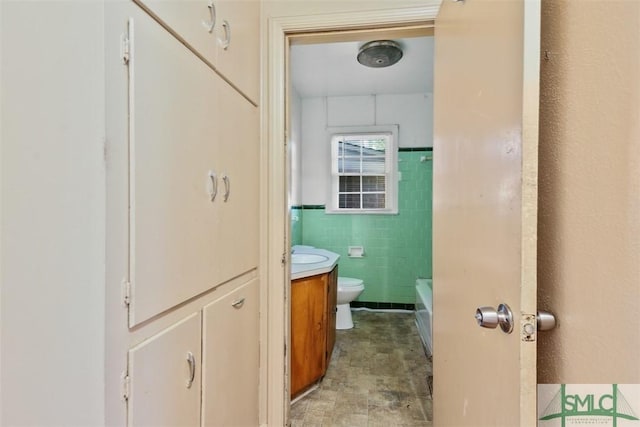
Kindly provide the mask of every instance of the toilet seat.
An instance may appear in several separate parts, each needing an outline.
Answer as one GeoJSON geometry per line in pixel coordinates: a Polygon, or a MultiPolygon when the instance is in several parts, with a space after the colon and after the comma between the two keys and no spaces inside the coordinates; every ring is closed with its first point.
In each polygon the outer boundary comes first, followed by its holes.
{"type": "Polygon", "coordinates": [[[354,278],[346,277],[338,277],[338,287],[341,288],[348,288],[361,286],[363,284],[363,280],[354,278]]]}

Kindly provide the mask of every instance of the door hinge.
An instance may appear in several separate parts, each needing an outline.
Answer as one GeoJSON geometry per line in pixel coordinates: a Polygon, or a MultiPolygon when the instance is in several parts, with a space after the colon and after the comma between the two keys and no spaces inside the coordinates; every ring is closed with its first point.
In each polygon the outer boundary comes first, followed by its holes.
{"type": "Polygon", "coordinates": [[[122,398],[126,401],[128,401],[130,396],[130,378],[127,372],[124,372],[122,378],[122,398]]]}
{"type": "Polygon", "coordinates": [[[282,255],[281,260],[281,265],[284,267],[286,264],[287,254],[285,251],[282,255]]]}
{"type": "Polygon", "coordinates": [[[131,53],[131,42],[130,33],[132,28],[133,22],[130,18],[127,23],[127,28],[125,33],[121,35],[121,56],[122,60],[125,65],[129,64],[131,53]]]}
{"type": "Polygon", "coordinates": [[[121,57],[123,62],[126,66],[129,62],[130,58],[130,41],[128,33],[126,34],[122,34],[121,37],[121,57]]]}
{"type": "Polygon", "coordinates": [[[123,303],[125,307],[129,307],[131,302],[131,282],[125,279],[122,282],[122,290],[123,294],[122,299],[123,297],[123,303]]]}
{"type": "Polygon", "coordinates": [[[536,340],[537,326],[537,322],[536,315],[530,314],[526,314],[522,314],[521,322],[522,328],[521,333],[522,341],[527,342],[533,342],[536,340]]]}

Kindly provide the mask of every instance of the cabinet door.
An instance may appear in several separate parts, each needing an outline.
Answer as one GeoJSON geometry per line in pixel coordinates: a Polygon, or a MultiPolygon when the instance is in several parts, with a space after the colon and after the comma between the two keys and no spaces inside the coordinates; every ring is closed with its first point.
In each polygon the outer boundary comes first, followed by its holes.
{"type": "Polygon", "coordinates": [[[245,94],[255,102],[259,100],[259,24],[260,1],[251,0],[135,0],[175,32],[245,94]]]}
{"type": "Polygon", "coordinates": [[[257,267],[258,257],[258,189],[259,121],[257,108],[248,102],[199,59],[144,13],[140,12],[130,31],[132,51],[129,64],[130,92],[130,206],[131,283],[130,326],[138,324],[217,285],[257,267]]]}
{"type": "Polygon", "coordinates": [[[214,252],[216,245],[224,244],[216,238],[215,231],[217,221],[216,204],[211,202],[210,194],[213,188],[209,172],[215,170],[220,158],[215,150],[218,143],[215,105],[221,80],[216,74],[149,17],[141,12],[129,29],[132,49],[129,65],[130,116],[130,228],[132,296],[130,318],[130,326],[135,325],[214,286],[217,282],[214,252]]]}
{"type": "Polygon", "coordinates": [[[216,218],[217,232],[213,258],[217,267],[217,273],[222,280],[226,280],[257,267],[258,262],[259,176],[259,122],[258,109],[243,98],[226,83],[220,82],[216,107],[218,155],[216,164],[219,169],[219,190],[217,204],[218,209],[216,218]]]}
{"type": "MultiPolygon", "coordinates": [[[[215,29],[211,27],[212,19],[216,14],[216,9],[211,0],[133,0],[158,19],[166,26],[170,28],[203,56],[207,60],[213,64],[216,62],[217,48],[215,29]]],[[[214,19],[215,27],[220,25],[219,19],[214,19]]]]}
{"type": "Polygon", "coordinates": [[[336,338],[336,326],[337,304],[337,291],[338,265],[328,274],[327,287],[327,334],[326,365],[328,365],[330,361],[336,338]]]}
{"type": "Polygon", "coordinates": [[[291,287],[291,395],[295,396],[324,375],[326,358],[326,306],[327,296],[326,285],[327,275],[323,274],[293,281],[291,287]]]}
{"type": "Polygon", "coordinates": [[[259,93],[259,57],[260,2],[253,0],[219,0],[215,2],[219,19],[215,32],[219,41],[217,45],[218,51],[216,61],[216,67],[224,76],[228,78],[243,92],[254,101],[258,101],[259,93]],[[228,39],[228,43],[223,42],[228,39]]]}
{"type": "Polygon", "coordinates": [[[259,303],[258,281],[254,280],[204,308],[203,353],[203,385],[202,402],[203,426],[258,426],[259,357],[259,321],[258,317],[259,303]]]}
{"type": "Polygon", "coordinates": [[[201,353],[201,313],[195,313],[189,317],[131,349],[129,355],[130,394],[128,404],[128,423],[129,427],[198,426],[200,421],[200,371],[198,367],[201,353]]]}

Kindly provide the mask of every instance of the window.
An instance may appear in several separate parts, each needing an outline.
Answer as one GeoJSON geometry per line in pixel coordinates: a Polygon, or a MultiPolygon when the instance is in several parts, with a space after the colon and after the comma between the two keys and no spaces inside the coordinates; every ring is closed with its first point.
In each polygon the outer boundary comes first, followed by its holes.
{"type": "Polygon", "coordinates": [[[328,212],[339,213],[397,213],[396,189],[397,185],[395,160],[396,156],[395,132],[391,130],[383,131],[350,133],[342,132],[333,134],[331,139],[332,161],[332,171],[331,202],[327,208],[328,212]]]}

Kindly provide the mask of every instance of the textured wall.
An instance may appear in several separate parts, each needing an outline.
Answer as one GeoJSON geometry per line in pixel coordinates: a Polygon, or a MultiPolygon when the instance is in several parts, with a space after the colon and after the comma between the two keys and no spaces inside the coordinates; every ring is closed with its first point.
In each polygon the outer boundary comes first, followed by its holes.
{"type": "Polygon", "coordinates": [[[640,383],[640,184],[640,1],[561,1],[543,1],[542,50],[548,52],[548,60],[542,59],[541,79],[539,226],[539,307],[556,312],[560,326],[554,331],[540,335],[538,350],[538,382],[546,383],[640,383]]]}

